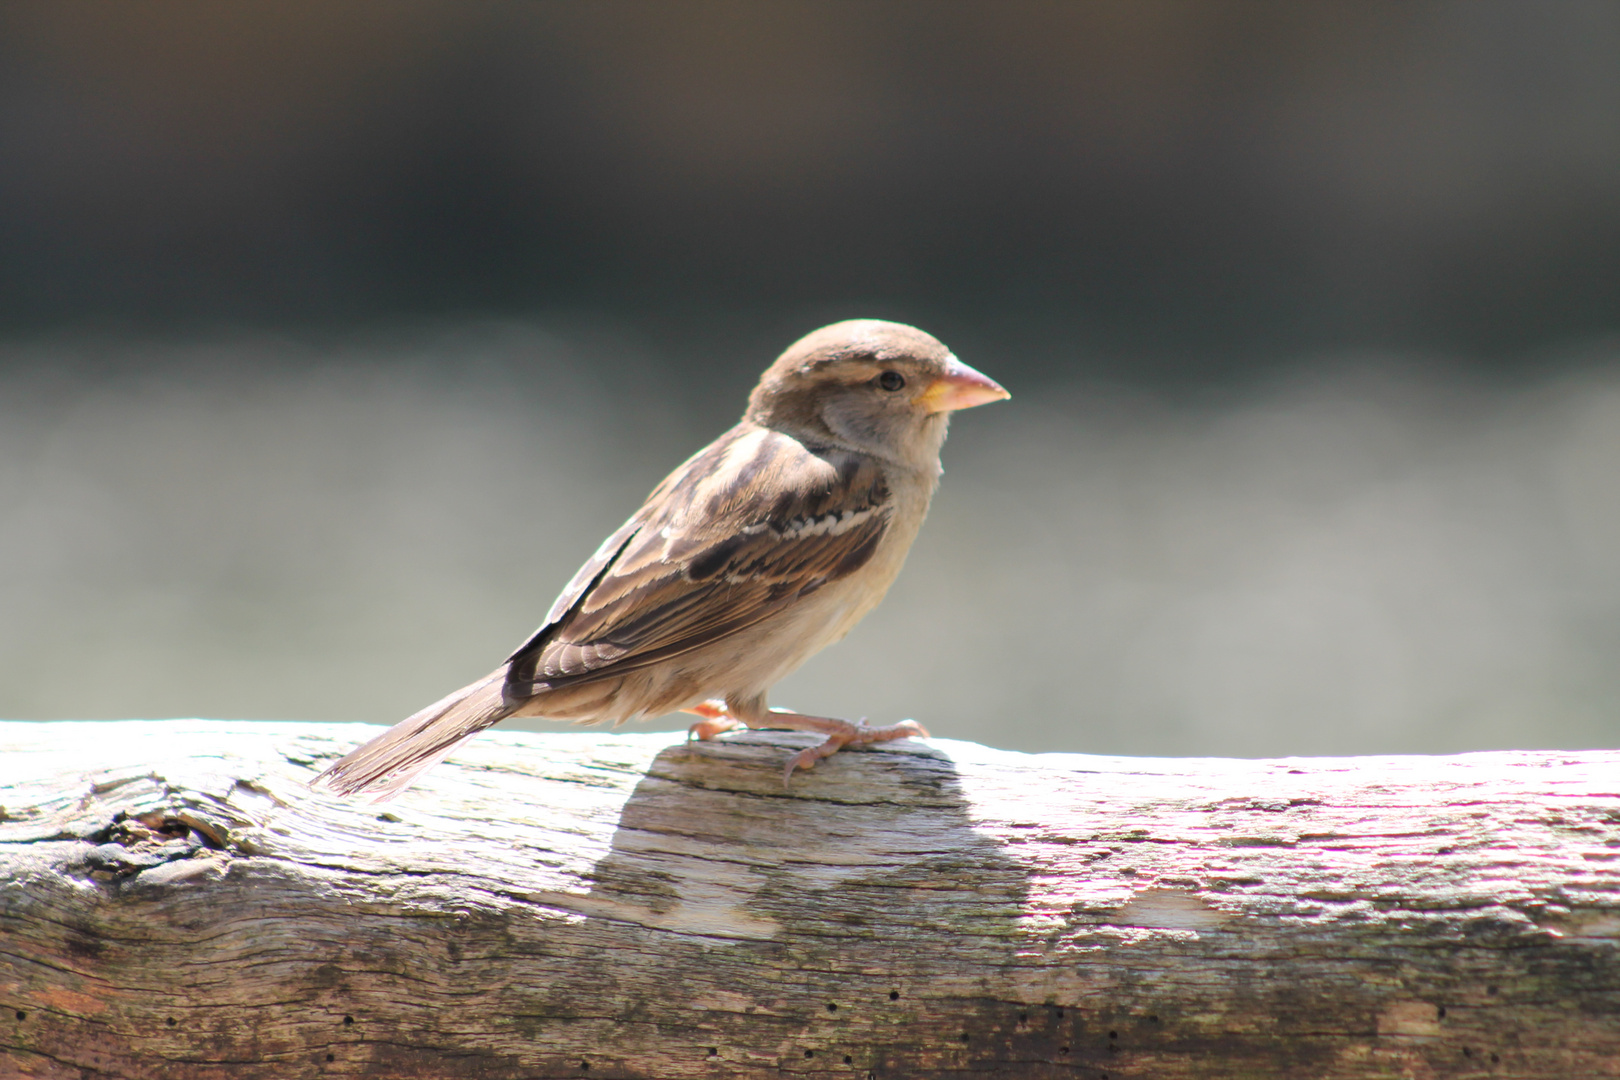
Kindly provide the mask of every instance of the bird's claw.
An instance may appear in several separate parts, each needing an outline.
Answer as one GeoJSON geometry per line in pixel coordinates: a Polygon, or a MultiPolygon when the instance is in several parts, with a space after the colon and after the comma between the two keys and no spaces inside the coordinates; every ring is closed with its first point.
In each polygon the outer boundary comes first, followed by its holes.
{"type": "Polygon", "coordinates": [[[691,742],[695,738],[700,741],[707,741],[727,732],[744,728],[746,726],[742,722],[730,717],[717,718],[700,720],[690,725],[687,734],[687,741],[691,742]]]}
{"type": "Polygon", "coordinates": [[[688,743],[695,738],[701,741],[706,741],[726,732],[746,727],[743,722],[733,717],[723,701],[716,699],[699,703],[683,711],[703,718],[688,727],[687,738],[688,743]]]}
{"type": "Polygon", "coordinates": [[[790,758],[784,769],[783,776],[784,787],[789,785],[793,772],[798,768],[808,769],[814,766],[816,762],[835,753],[846,745],[850,740],[831,735],[827,740],[817,746],[808,748],[790,758]]]}
{"type": "Polygon", "coordinates": [[[910,737],[928,737],[929,733],[925,727],[916,721],[908,719],[883,727],[873,728],[865,726],[864,718],[860,723],[848,724],[848,730],[830,734],[824,742],[804,750],[790,758],[784,769],[783,778],[784,786],[788,785],[795,770],[812,768],[818,761],[830,756],[846,746],[881,742],[910,737]]]}

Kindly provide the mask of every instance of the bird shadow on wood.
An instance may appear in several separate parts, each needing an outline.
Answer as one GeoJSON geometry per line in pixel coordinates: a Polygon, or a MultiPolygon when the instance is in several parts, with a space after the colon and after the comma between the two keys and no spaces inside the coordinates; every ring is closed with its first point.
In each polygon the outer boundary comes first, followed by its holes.
{"type": "Polygon", "coordinates": [[[976,830],[953,763],[947,756],[921,744],[842,753],[784,784],[779,771],[784,736],[775,734],[673,746],[659,753],[623,807],[607,854],[591,872],[591,896],[653,926],[728,941],[788,941],[809,933],[820,944],[850,947],[874,938],[919,945],[929,936],[1007,938],[1028,893],[1024,872],[993,839],[976,830]]]}
{"type": "Polygon", "coordinates": [[[651,974],[661,999],[687,1002],[690,1039],[723,1059],[726,1045],[781,1046],[782,1059],[810,1069],[817,1055],[891,1077],[929,1068],[1042,1057],[1028,1004],[998,999],[994,976],[1019,964],[1020,923],[1029,889],[1026,871],[978,828],[951,758],[923,743],[900,743],[840,754],[782,784],[783,742],[804,742],[798,735],[752,734],[660,751],[622,808],[608,853],[594,865],[579,911],[596,919],[603,947],[577,974],[580,981],[629,1004],[623,1023],[654,1019],[629,977],[644,985],[651,974]],[[644,960],[630,976],[616,960],[621,950],[632,950],[644,960]]]}

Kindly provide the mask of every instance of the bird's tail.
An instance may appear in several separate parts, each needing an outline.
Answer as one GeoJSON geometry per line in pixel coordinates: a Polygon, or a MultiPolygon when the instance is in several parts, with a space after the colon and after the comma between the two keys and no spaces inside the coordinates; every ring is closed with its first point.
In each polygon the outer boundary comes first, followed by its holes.
{"type": "Polygon", "coordinates": [[[363,791],[374,795],[376,803],[390,800],[402,792],[420,775],[479,732],[505,718],[512,710],[503,699],[502,690],[507,670],[505,664],[491,674],[422,709],[346,755],[311,781],[311,787],[324,788],[346,797],[363,791]]]}

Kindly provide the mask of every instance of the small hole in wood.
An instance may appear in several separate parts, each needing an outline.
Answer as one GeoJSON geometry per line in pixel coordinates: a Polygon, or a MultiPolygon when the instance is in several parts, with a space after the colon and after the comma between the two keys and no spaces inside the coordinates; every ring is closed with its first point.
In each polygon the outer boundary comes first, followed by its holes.
{"type": "Polygon", "coordinates": [[[1111,1040],[1116,1040],[1118,1037],[1118,1033],[1114,1030],[1110,1030],[1108,1033],[1108,1038],[1111,1040]]]}
{"type": "Polygon", "coordinates": [[[708,1049],[707,1056],[711,1058],[718,1056],[718,1049],[715,1047],[709,1047],[708,1049]]]}
{"type": "Polygon", "coordinates": [[[830,1002],[826,1004],[826,1008],[829,1013],[837,1012],[838,1007],[836,1003],[830,1003],[830,1002]]]}
{"type": "Polygon", "coordinates": [[[962,1032],[959,1037],[960,1041],[965,1044],[970,1041],[970,1036],[968,1032],[962,1032]]]}
{"type": "Polygon", "coordinates": [[[853,1063],[853,1059],[851,1055],[845,1055],[843,1059],[844,1064],[848,1065],[853,1063]]]}
{"type": "Polygon", "coordinates": [[[1068,1054],[1070,1051],[1070,1047],[1066,1045],[1060,1047],[1059,1052],[1061,1054],[1068,1054]]]}
{"type": "Polygon", "coordinates": [[[1490,1056],[1490,1059],[1493,1064],[1499,1063],[1500,1059],[1498,1054],[1493,1052],[1490,1056]]]}
{"type": "Polygon", "coordinates": [[[15,1017],[18,1022],[26,1021],[28,1014],[24,1011],[18,1009],[15,1013],[15,1017]]]}
{"type": "Polygon", "coordinates": [[[813,1049],[807,1049],[803,1052],[803,1056],[807,1059],[814,1058],[814,1053],[813,1049]]]}
{"type": "Polygon", "coordinates": [[[1462,1053],[1464,1057],[1471,1057],[1471,1049],[1467,1047],[1462,1047],[1462,1053]]]}
{"type": "Polygon", "coordinates": [[[355,1022],[352,1015],[345,1015],[342,1022],[344,1026],[352,1026],[355,1022]]]}
{"type": "Polygon", "coordinates": [[[589,1071],[590,1067],[588,1061],[582,1060],[579,1065],[579,1069],[582,1071],[589,1071]]]}
{"type": "Polygon", "coordinates": [[[891,990],[889,993],[889,999],[892,1001],[900,999],[900,992],[897,990],[891,990]]]}
{"type": "Polygon", "coordinates": [[[335,1061],[335,1054],[329,1052],[326,1056],[326,1062],[331,1063],[335,1061]]]}
{"type": "Polygon", "coordinates": [[[167,1026],[173,1027],[177,1026],[177,1022],[175,1018],[171,1017],[167,1017],[165,1022],[167,1026]]]}
{"type": "Polygon", "coordinates": [[[1020,1013],[1018,1017],[1018,1023],[1023,1024],[1027,1023],[1027,1013],[1020,1013]]]}
{"type": "Polygon", "coordinates": [[[1055,1012],[1056,1019],[1061,1020],[1064,1018],[1064,1010],[1061,1008],[1057,1008],[1055,1012]]]}
{"type": "Polygon", "coordinates": [[[1445,1018],[1447,1014],[1447,1010],[1444,1006],[1440,1006],[1437,1010],[1437,1014],[1439,1018],[1445,1018]]]}

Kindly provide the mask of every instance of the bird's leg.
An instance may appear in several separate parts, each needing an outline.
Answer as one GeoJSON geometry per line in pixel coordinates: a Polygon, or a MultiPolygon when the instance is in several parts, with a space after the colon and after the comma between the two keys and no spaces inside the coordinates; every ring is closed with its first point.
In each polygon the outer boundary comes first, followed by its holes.
{"type": "Polygon", "coordinates": [[[694,737],[706,741],[726,732],[746,727],[743,721],[733,716],[724,701],[720,699],[711,699],[681,711],[704,718],[688,727],[688,742],[694,737]]]}
{"type": "Polygon", "coordinates": [[[800,752],[789,761],[784,770],[784,783],[788,783],[795,768],[812,768],[816,762],[831,755],[846,746],[880,742],[915,736],[928,737],[928,731],[916,721],[907,720],[881,727],[869,727],[863,722],[854,723],[845,720],[807,715],[773,707],[762,718],[744,718],[750,728],[779,728],[820,733],[829,736],[823,743],[800,752]]]}

